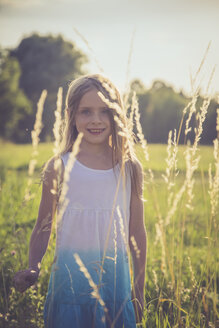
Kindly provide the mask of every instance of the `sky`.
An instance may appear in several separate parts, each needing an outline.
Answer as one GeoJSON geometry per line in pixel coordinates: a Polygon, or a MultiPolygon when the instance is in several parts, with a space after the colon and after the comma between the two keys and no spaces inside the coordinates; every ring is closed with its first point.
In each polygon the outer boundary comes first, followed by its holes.
{"type": "Polygon", "coordinates": [[[182,90],[189,95],[191,91],[191,78],[198,69],[210,41],[210,48],[198,81],[201,85],[204,94],[212,71],[216,64],[216,70],[209,91],[212,95],[219,94],[219,0],[82,0],[0,0],[0,46],[5,47],[16,47],[24,36],[29,36],[32,32],[37,32],[43,35],[50,33],[57,35],[61,33],[66,40],[74,42],[78,48],[88,55],[90,63],[84,67],[89,73],[99,73],[101,67],[105,76],[108,76],[123,92],[127,83],[134,79],[140,79],[148,89],[155,80],[162,80],[173,87],[178,91],[182,90]]]}

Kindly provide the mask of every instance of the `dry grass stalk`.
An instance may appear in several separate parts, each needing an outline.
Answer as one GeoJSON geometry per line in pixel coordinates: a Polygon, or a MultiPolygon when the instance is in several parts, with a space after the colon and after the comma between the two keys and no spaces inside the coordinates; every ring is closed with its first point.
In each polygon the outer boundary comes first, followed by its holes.
{"type": "MultiPolygon", "coordinates": [[[[216,124],[217,138],[219,141],[219,108],[217,108],[217,119],[216,124]]],[[[219,95],[218,97],[218,105],[219,103],[219,95]]]]}
{"type": "Polygon", "coordinates": [[[116,224],[116,220],[114,220],[114,261],[116,266],[117,260],[117,231],[116,224]]]}
{"type": "Polygon", "coordinates": [[[136,257],[139,258],[140,258],[140,250],[137,245],[137,243],[134,236],[131,236],[130,240],[133,246],[134,250],[136,254],[136,257]]]}
{"type": "Polygon", "coordinates": [[[140,144],[142,147],[144,154],[146,160],[149,161],[149,155],[147,143],[145,139],[142,131],[142,127],[140,121],[140,115],[138,103],[137,98],[133,96],[134,97],[133,102],[134,103],[133,105],[135,109],[135,122],[137,130],[137,136],[139,139],[140,144]]]}
{"type": "Polygon", "coordinates": [[[62,99],[63,89],[60,87],[57,94],[56,110],[54,113],[55,117],[55,121],[53,129],[54,140],[54,144],[53,151],[55,157],[54,164],[54,170],[56,171],[57,179],[53,179],[53,188],[51,189],[51,193],[55,195],[59,192],[60,184],[60,177],[59,170],[61,167],[61,159],[59,155],[60,153],[61,137],[62,117],[62,99]]]}
{"type": "Polygon", "coordinates": [[[193,176],[195,171],[198,167],[199,162],[200,160],[200,156],[196,157],[194,157],[194,150],[193,146],[191,149],[188,145],[185,152],[186,166],[186,173],[185,184],[187,191],[187,195],[188,197],[186,206],[190,209],[193,209],[192,205],[192,200],[194,196],[193,193],[194,182],[194,178],[193,176]]]}
{"type": "Polygon", "coordinates": [[[132,136],[133,133],[134,125],[134,117],[136,102],[136,93],[134,90],[132,97],[130,112],[128,120],[128,126],[129,132],[132,136]]]}
{"type": "MultiPolygon", "coordinates": [[[[132,154],[133,152],[134,143],[133,139],[132,134],[129,129],[127,123],[127,119],[126,114],[123,108],[121,108],[119,104],[115,102],[112,102],[108,99],[100,92],[98,92],[98,94],[102,101],[105,102],[108,107],[114,110],[119,115],[114,115],[114,119],[118,126],[120,130],[118,132],[119,135],[125,137],[125,141],[124,148],[123,158],[126,162],[126,157],[129,152],[132,154]]],[[[109,92],[110,96],[112,99],[116,99],[116,94],[115,94],[113,89],[106,83],[103,84],[104,88],[109,92]]]]}
{"type": "Polygon", "coordinates": [[[119,118],[120,117],[115,116],[114,119],[114,120],[117,124],[118,128],[119,126],[120,131],[118,131],[118,135],[124,137],[124,143],[123,156],[122,160],[125,162],[129,157],[129,150],[132,153],[130,150],[131,150],[133,146],[132,141],[133,140],[130,140],[128,129],[124,124],[119,118]]]}
{"type": "MultiPolygon", "coordinates": [[[[166,225],[170,223],[170,219],[174,214],[177,208],[178,203],[183,195],[185,190],[187,190],[187,194],[188,198],[186,206],[190,209],[192,209],[193,190],[194,184],[193,174],[198,167],[198,164],[200,159],[199,155],[197,158],[196,154],[198,149],[198,144],[201,138],[201,135],[203,131],[203,124],[205,120],[207,112],[207,109],[209,106],[211,98],[210,96],[206,96],[203,102],[199,112],[197,113],[196,117],[198,121],[198,126],[195,130],[195,137],[194,142],[191,148],[188,144],[185,152],[186,164],[186,178],[181,188],[177,194],[176,194],[175,198],[172,202],[172,206],[168,212],[165,221],[166,225]]],[[[185,135],[186,135],[191,131],[191,127],[189,125],[192,116],[196,111],[196,104],[198,97],[198,87],[193,96],[191,101],[185,108],[183,112],[184,116],[188,108],[190,108],[189,116],[186,122],[185,135]]],[[[212,79],[212,75],[211,75],[208,86],[208,88],[212,79]]],[[[203,65],[204,61],[201,62],[200,69],[203,65]]],[[[196,82],[197,73],[194,80],[196,82]]],[[[200,70],[199,68],[198,72],[199,74],[200,70]]],[[[179,136],[177,139],[179,140],[179,136]]]]}
{"type": "Polygon", "coordinates": [[[186,178],[185,183],[186,181],[188,200],[186,206],[191,209],[193,209],[192,205],[191,205],[193,197],[193,193],[194,181],[193,175],[195,171],[198,167],[200,156],[197,156],[196,154],[198,150],[198,144],[201,138],[201,135],[203,131],[203,124],[206,118],[207,110],[209,106],[211,98],[210,96],[206,96],[206,97],[203,101],[201,108],[200,106],[200,111],[197,113],[196,118],[198,122],[198,126],[195,130],[195,137],[193,145],[190,149],[189,144],[185,152],[186,162],[187,171],[186,169],[186,178]]]}
{"type": "Polygon", "coordinates": [[[120,232],[122,237],[127,250],[128,250],[128,239],[127,239],[128,237],[126,231],[127,231],[127,227],[125,230],[123,218],[122,217],[121,212],[118,205],[117,207],[116,207],[116,208],[119,219],[120,228],[120,232]]]}
{"type": "Polygon", "coordinates": [[[114,88],[113,88],[106,82],[104,78],[100,77],[99,77],[102,87],[108,92],[110,97],[113,101],[117,101],[117,96],[114,88]]]}
{"type": "Polygon", "coordinates": [[[69,158],[65,168],[63,180],[59,202],[59,209],[57,217],[57,225],[59,224],[66,208],[69,202],[69,201],[66,196],[68,191],[68,182],[70,178],[70,173],[72,169],[75,162],[76,157],[79,151],[80,144],[83,136],[83,133],[79,133],[77,138],[73,145],[73,148],[69,155],[69,158]]]}
{"type": "Polygon", "coordinates": [[[61,87],[58,89],[56,106],[56,110],[54,113],[55,117],[55,121],[53,129],[54,139],[54,143],[53,152],[56,157],[60,152],[61,136],[62,117],[62,102],[63,90],[61,87]]]}
{"type": "Polygon", "coordinates": [[[116,304],[116,273],[117,257],[117,234],[116,219],[114,219],[114,302],[113,313],[113,317],[115,316],[116,304]]]}
{"type": "Polygon", "coordinates": [[[171,219],[175,213],[177,209],[178,204],[182,197],[186,189],[186,184],[184,181],[184,184],[183,184],[178,192],[175,197],[172,203],[172,206],[171,207],[167,213],[165,220],[165,225],[168,225],[169,224],[171,219]]]}
{"type": "Polygon", "coordinates": [[[196,111],[196,105],[198,97],[198,90],[193,96],[191,102],[189,102],[189,104],[184,108],[183,113],[184,114],[186,113],[189,108],[190,108],[188,117],[185,124],[185,135],[186,137],[191,130],[191,127],[189,127],[189,124],[191,120],[192,116],[196,111]]]}
{"type": "Polygon", "coordinates": [[[39,141],[39,135],[42,129],[42,115],[44,107],[44,103],[47,95],[47,91],[45,90],[43,90],[37,105],[37,109],[36,118],[33,131],[31,132],[33,149],[35,153],[34,154],[38,155],[37,149],[39,141]]]}
{"type": "Polygon", "coordinates": [[[164,226],[163,221],[164,220],[159,220],[159,222],[155,224],[156,234],[156,238],[155,242],[159,241],[161,245],[162,256],[161,257],[161,270],[163,273],[165,277],[167,273],[166,258],[166,254],[165,239],[165,235],[163,227],[164,226]]]}
{"type": "Polygon", "coordinates": [[[52,222],[48,220],[51,220],[50,215],[51,214],[47,214],[47,216],[43,219],[39,228],[37,231],[37,235],[38,234],[42,232],[46,232],[50,231],[50,227],[48,225],[52,222]]]}
{"type": "MultiPolygon", "coordinates": [[[[100,268],[99,281],[99,286],[101,285],[103,272],[104,272],[104,265],[106,257],[107,257],[106,254],[109,242],[111,228],[113,223],[113,218],[115,211],[116,205],[116,201],[118,194],[122,174],[124,170],[123,163],[122,164],[118,178],[115,194],[113,202],[111,214],[108,227],[107,234],[104,245],[104,249],[102,259],[100,268]]],[[[94,315],[96,315],[97,303],[97,301],[95,307],[94,311],[94,315]]]]}
{"type": "Polygon", "coordinates": [[[65,265],[68,272],[70,281],[71,287],[70,286],[73,295],[74,295],[73,282],[71,273],[66,263],[65,265]]]}
{"type": "Polygon", "coordinates": [[[159,293],[158,280],[157,275],[154,269],[152,269],[152,271],[154,279],[154,283],[156,292],[159,293]]]}
{"type": "MultiPolygon", "coordinates": [[[[190,209],[193,209],[192,204],[193,197],[194,177],[194,173],[198,166],[200,158],[197,154],[198,148],[197,148],[202,132],[203,128],[202,128],[210,101],[210,97],[206,97],[204,100],[199,112],[196,116],[198,120],[198,126],[195,130],[195,139],[194,143],[191,148],[188,142],[185,153],[186,165],[186,176],[184,181],[180,189],[176,194],[173,199],[173,195],[169,194],[168,199],[168,211],[165,220],[165,225],[169,224],[171,219],[174,215],[177,210],[179,203],[183,196],[186,191],[187,195],[185,206],[190,209]]],[[[185,214],[182,221],[181,232],[179,236],[180,244],[178,257],[179,259],[179,276],[178,278],[179,282],[176,286],[175,293],[177,301],[178,306],[181,306],[181,287],[180,283],[181,279],[181,272],[183,244],[183,237],[185,226],[185,214]]],[[[196,105],[198,97],[198,91],[196,91],[193,96],[192,100],[185,108],[183,112],[183,118],[189,108],[190,109],[187,121],[186,122],[186,128],[185,135],[187,135],[191,129],[189,125],[192,116],[196,111],[196,105]]],[[[156,227],[157,230],[159,230],[160,240],[162,248],[162,258],[163,256],[163,250],[167,251],[165,248],[165,238],[166,238],[161,221],[156,227]],[[162,247],[162,243],[164,244],[162,247]]],[[[172,187],[172,182],[170,185],[170,174],[168,168],[164,177],[167,184],[168,193],[172,187]]],[[[168,143],[168,148],[167,152],[170,154],[170,141],[173,137],[169,134],[168,143]]],[[[177,140],[177,142],[175,137],[175,146],[177,151],[177,146],[179,139],[179,134],[177,140]]],[[[170,271],[173,270],[172,264],[168,261],[170,271]]],[[[172,286],[174,286],[173,273],[172,271],[172,286]]],[[[171,167],[171,162],[167,160],[167,164],[171,167]]],[[[174,252],[171,257],[174,258],[174,252]]],[[[165,254],[169,256],[167,252],[165,254]]],[[[167,156],[170,158],[170,155],[167,156]]]]}
{"type": "MultiPolygon", "coordinates": [[[[117,112],[119,116],[124,117],[124,112],[120,105],[119,104],[115,102],[111,102],[109,99],[104,96],[102,92],[98,91],[98,95],[105,104],[106,102],[106,104],[109,108],[113,109],[117,112]]],[[[110,96],[113,97],[113,94],[110,96]]],[[[107,91],[109,91],[108,89],[107,91]]],[[[111,91],[111,88],[110,89],[111,91]]]]}
{"type": "Polygon", "coordinates": [[[178,175],[179,171],[177,171],[177,156],[178,150],[176,136],[176,130],[174,130],[174,135],[172,141],[172,131],[169,131],[168,139],[167,152],[167,157],[165,161],[166,161],[167,165],[165,174],[161,175],[166,183],[168,192],[168,206],[170,206],[172,201],[173,196],[173,192],[172,190],[175,184],[175,177],[178,175]]]}
{"type": "MultiPolygon", "coordinates": [[[[190,110],[188,118],[186,122],[185,133],[185,137],[191,130],[191,126],[189,129],[189,124],[192,116],[196,111],[196,105],[197,101],[200,91],[201,87],[199,82],[197,86],[196,87],[197,81],[197,79],[201,71],[207,57],[210,48],[211,42],[209,42],[209,43],[199,67],[195,74],[194,78],[191,77],[192,97],[192,99],[190,103],[190,110]]],[[[203,104],[200,110],[201,113],[197,115],[197,120],[198,118],[199,122],[198,132],[195,132],[197,140],[195,141],[196,145],[202,132],[202,125],[204,121],[206,113],[205,114],[205,109],[207,109],[210,101],[209,100],[210,97],[205,97],[203,104]]],[[[207,89],[206,93],[208,93],[215,71],[215,67],[214,67],[211,74],[207,87],[207,89]]],[[[188,108],[188,106],[185,107],[188,108]]],[[[183,113],[185,113],[184,110],[183,113]]]]}
{"type": "MultiPolygon", "coordinates": [[[[185,179],[181,187],[173,200],[173,196],[170,202],[168,202],[168,211],[165,220],[165,225],[169,224],[171,219],[174,215],[178,207],[178,205],[183,196],[186,191],[187,195],[185,202],[186,208],[193,209],[192,205],[192,201],[194,196],[193,192],[194,182],[194,173],[198,166],[200,158],[197,154],[198,148],[198,144],[200,140],[203,129],[203,124],[205,120],[207,112],[207,109],[210,103],[210,97],[206,96],[197,114],[196,115],[196,119],[198,122],[197,128],[194,129],[195,134],[195,138],[192,148],[188,142],[185,153],[186,165],[186,174],[185,179]]],[[[178,262],[179,267],[178,268],[179,273],[175,290],[175,294],[177,301],[178,306],[181,307],[181,294],[182,288],[181,283],[182,279],[181,274],[182,274],[183,238],[185,227],[185,209],[181,224],[179,221],[179,227],[181,231],[178,237],[178,243],[180,240],[180,245],[179,250],[177,253],[178,262]]],[[[191,130],[191,127],[189,127],[190,122],[193,114],[197,112],[196,108],[197,100],[198,100],[200,87],[195,88],[193,83],[193,96],[189,104],[184,108],[183,113],[183,119],[188,109],[189,109],[188,117],[186,121],[185,132],[186,137],[191,130]]],[[[167,183],[168,181],[169,171],[167,169],[165,179],[167,183]]],[[[197,73],[193,82],[195,82],[200,71],[200,68],[197,73]]],[[[162,239],[162,227],[161,225],[159,234],[160,234],[162,239]]],[[[213,72],[208,85],[208,89],[212,80],[213,72]]],[[[178,144],[179,138],[179,133],[178,135],[176,145],[178,144]]],[[[193,273],[191,266],[191,261],[190,264],[190,271],[193,273]]],[[[192,275],[194,288],[195,280],[192,275]]],[[[182,122],[181,120],[180,131],[181,133],[182,122]]],[[[171,258],[174,259],[174,251],[171,258]]],[[[200,67],[201,68],[204,62],[203,60],[200,67]]],[[[171,189],[171,185],[169,186],[166,187],[171,189]]],[[[172,243],[174,245],[174,236],[172,243]]],[[[179,321],[181,315],[179,313],[179,321]]],[[[168,145],[170,142],[168,140],[168,145]]]]}
{"type": "Polygon", "coordinates": [[[194,182],[193,175],[198,166],[199,161],[201,157],[193,158],[192,153],[193,155],[193,149],[188,146],[187,147],[185,152],[186,164],[186,176],[183,184],[179,190],[176,194],[172,202],[172,204],[168,212],[167,213],[165,220],[165,225],[169,224],[171,219],[174,215],[177,209],[178,204],[182,197],[185,191],[187,190],[188,199],[187,202],[186,206],[191,209],[192,209],[191,202],[192,204],[193,194],[193,190],[194,182]]]}
{"type": "Polygon", "coordinates": [[[215,139],[214,142],[214,149],[215,169],[215,173],[213,178],[212,173],[212,167],[210,163],[209,170],[209,191],[211,207],[211,214],[213,218],[215,218],[218,211],[219,193],[219,143],[218,139],[215,139]]]}
{"type": "MultiPolygon", "coordinates": [[[[217,108],[217,114],[216,125],[217,137],[218,138],[213,141],[214,147],[214,153],[213,151],[214,156],[215,164],[214,162],[215,168],[215,173],[213,178],[212,174],[212,167],[210,163],[209,168],[209,189],[211,208],[211,214],[214,219],[216,215],[219,210],[218,208],[219,196],[219,108],[217,108]]],[[[219,103],[219,95],[218,97],[218,105],[219,103]]]]}
{"type": "MultiPolygon", "coordinates": [[[[98,286],[100,286],[102,282],[102,278],[104,271],[104,267],[105,259],[109,257],[107,256],[106,255],[106,254],[108,247],[110,235],[113,219],[113,218],[115,211],[116,201],[118,194],[121,178],[122,173],[124,169],[122,165],[118,179],[116,189],[113,203],[112,208],[111,214],[108,227],[106,239],[105,240],[103,254],[100,269],[99,278],[99,282],[98,286]]],[[[94,316],[96,316],[97,307],[98,301],[98,299],[97,299],[94,310],[94,316]]],[[[108,321],[111,321],[111,319],[107,316],[108,321]]],[[[113,327],[113,322],[111,326],[110,324],[110,327],[113,327]]],[[[115,244],[114,245],[115,247],[115,244]]]]}
{"type": "Polygon", "coordinates": [[[193,156],[194,156],[197,150],[197,147],[199,142],[201,138],[201,135],[203,131],[203,124],[205,120],[207,112],[207,110],[209,106],[211,100],[211,96],[207,96],[203,101],[203,103],[200,109],[200,111],[197,115],[198,126],[196,130],[195,128],[195,138],[193,146],[193,156]]]}
{"type": "MultiPolygon", "coordinates": [[[[126,122],[126,116],[124,111],[116,102],[112,102],[108,99],[100,92],[98,92],[98,94],[102,101],[105,102],[108,107],[115,110],[115,112],[119,115],[114,115],[114,119],[118,126],[120,130],[119,130],[118,134],[125,137],[124,151],[123,156],[123,158],[125,161],[127,156],[128,158],[128,152],[133,153],[132,148],[133,150],[133,140],[127,125],[126,122]],[[121,117],[122,119],[119,118],[121,117]]],[[[108,90],[107,90],[108,92],[110,91],[108,90]]],[[[113,96],[112,94],[111,97],[113,96]]]]}
{"type": "Polygon", "coordinates": [[[91,294],[92,297],[97,299],[100,305],[103,307],[104,311],[104,312],[108,312],[108,311],[105,304],[100,295],[98,286],[94,283],[90,274],[85,266],[77,253],[73,253],[75,254],[73,255],[77,264],[78,264],[80,270],[84,275],[88,281],[89,284],[93,290],[93,291],[91,294]]]}
{"type": "Polygon", "coordinates": [[[191,259],[188,255],[188,260],[189,268],[191,275],[191,280],[193,285],[193,289],[196,289],[197,287],[197,282],[195,278],[193,268],[192,270],[191,259]]]}
{"type": "Polygon", "coordinates": [[[27,187],[25,193],[24,200],[27,201],[34,197],[34,195],[30,196],[30,188],[32,184],[32,177],[34,173],[37,162],[38,150],[37,150],[40,139],[39,138],[42,128],[42,117],[44,106],[45,100],[47,95],[47,91],[43,90],[41,94],[40,98],[37,104],[36,120],[35,121],[34,127],[31,133],[33,151],[32,152],[31,159],[29,163],[28,174],[29,178],[28,179],[27,187]]]}
{"type": "Polygon", "coordinates": [[[149,191],[148,192],[152,194],[153,205],[157,216],[159,220],[162,220],[162,217],[161,212],[157,195],[156,190],[155,181],[153,171],[149,168],[146,173],[147,173],[147,179],[146,177],[145,182],[147,186],[149,191]]]}
{"type": "Polygon", "coordinates": [[[192,90],[194,90],[196,83],[198,77],[202,69],[207,57],[208,53],[210,49],[211,43],[211,41],[210,41],[206,49],[205,53],[197,70],[193,79],[191,76],[191,84],[192,90]]]}
{"type": "Polygon", "coordinates": [[[215,65],[212,70],[209,80],[206,90],[206,94],[208,94],[210,88],[214,75],[216,71],[216,65],[215,65]]]}
{"type": "Polygon", "coordinates": [[[78,35],[85,44],[90,52],[97,66],[97,67],[100,71],[101,72],[103,73],[104,71],[97,58],[94,52],[86,38],[74,27],[73,28],[74,32],[78,35]]]}
{"type": "MultiPolygon", "coordinates": [[[[197,99],[196,94],[192,98],[190,102],[185,106],[183,110],[183,114],[181,120],[178,133],[177,136],[177,146],[179,143],[179,141],[181,133],[184,120],[186,114],[189,108],[191,108],[191,106],[195,106],[194,102],[196,103],[197,99]],[[196,100],[194,100],[194,98],[195,96],[196,100]]],[[[187,124],[186,122],[186,126],[185,130],[188,130],[189,128],[189,121],[191,120],[191,116],[188,120],[187,124]]],[[[190,130],[185,132],[185,135],[189,134],[188,133],[191,129],[190,130]]]]}
{"type": "Polygon", "coordinates": [[[127,68],[126,72],[125,87],[124,101],[124,107],[127,112],[128,104],[128,100],[130,92],[130,87],[129,80],[130,72],[131,60],[134,47],[135,30],[134,28],[131,38],[130,47],[128,57],[127,68]]]}

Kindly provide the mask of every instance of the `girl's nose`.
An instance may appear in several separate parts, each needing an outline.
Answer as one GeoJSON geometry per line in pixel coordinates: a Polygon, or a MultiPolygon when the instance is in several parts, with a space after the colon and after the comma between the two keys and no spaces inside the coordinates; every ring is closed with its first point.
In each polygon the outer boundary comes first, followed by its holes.
{"type": "Polygon", "coordinates": [[[101,114],[99,113],[93,113],[92,118],[92,123],[97,123],[95,124],[100,123],[102,122],[101,118],[101,114]]]}

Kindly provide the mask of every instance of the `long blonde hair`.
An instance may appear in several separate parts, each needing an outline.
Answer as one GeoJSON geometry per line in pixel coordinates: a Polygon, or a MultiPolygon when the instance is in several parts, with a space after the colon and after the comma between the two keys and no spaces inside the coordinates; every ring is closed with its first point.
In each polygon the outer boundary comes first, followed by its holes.
{"type": "Polygon", "coordinates": [[[78,135],[78,132],[75,125],[75,116],[82,98],[88,91],[95,89],[99,91],[99,94],[109,109],[109,114],[111,125],[112,134],[111,138],[112,156],[113,168],[119,162],[123,168],[125,163],[131,174],[132,185],[133,185],[137,195],[141,197],[142,186],[140,184],[139,170],[136,165],[137,161],[135,154],[133,145],[134,143],[132,134],[128,132],[126,115],[119,92],[109,79],[99,74],[93,75],[86,75],[78,78],[70,83],[66,98],[65,119],[63,137],[60,154],[64,154],[71,151],[74,143],[78,135]]]}

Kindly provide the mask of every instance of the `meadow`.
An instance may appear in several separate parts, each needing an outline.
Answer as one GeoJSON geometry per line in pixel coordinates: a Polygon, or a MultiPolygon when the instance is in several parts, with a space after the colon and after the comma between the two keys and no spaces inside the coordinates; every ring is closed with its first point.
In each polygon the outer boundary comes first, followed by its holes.
{"type": "MultiPolygon", "coordinates": [[[[218,167],[219,159],[217,146],[199,146],[193,156],[190,146],[175,146],[169,141],[168,145],[148,145],[149,160],[146,160],[142,148],[136,144],[137,154],[143,165],[145,174],[145,186],[144,190],[145,206],[145,221],[148,243],[146,274],[145,305],[142,327],[219,327],[219,280],[218,223],[219,219],[218,202],[219,176],[218,167]],[[200,155],[200,161],[195,162],[200,155]]],[[[0,163],[0,200],[1,204],[0,215],[0,287],[1,291],[0,302],[0,328],[43,328],[43,309],[51,266],[53,260],[55,237],[54,228],[47,252],[42,262],[41,272],[38,282],[23,294],[18,293],[13,287],[12,278],[16,271],[24,269],[28,266],[28,246],[31,234],[37,215],[41,192],[41,178],[42,166],[53,154],[53,143],[40,143],[38,149],[37,162],[29,190],[29,197],[25,199],[28,183],[28,165],[31,158],[32,145],[16,145],[9,143],[1,142],[0,163]]]]}

